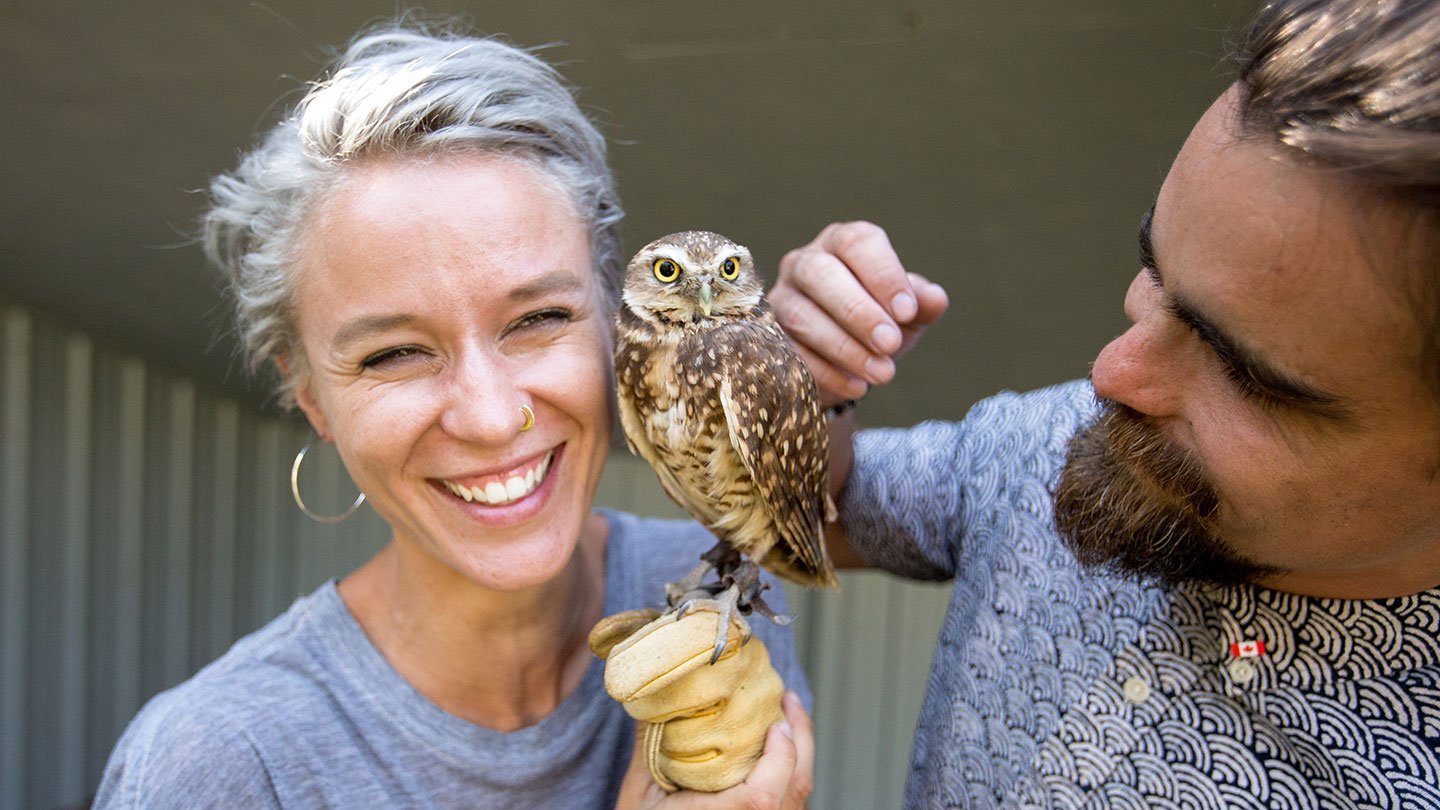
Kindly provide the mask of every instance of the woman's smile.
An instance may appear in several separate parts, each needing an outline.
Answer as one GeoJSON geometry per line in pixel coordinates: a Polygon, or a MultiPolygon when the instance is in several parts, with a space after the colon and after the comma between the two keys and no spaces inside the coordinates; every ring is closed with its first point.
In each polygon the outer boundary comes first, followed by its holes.
{"type": "Polygon", "coordinates": [[[553,449],[540,456],[532,458],[504,473],[479,473],[453,479],[442,479],[441,483],[454,495],[466,501],[495,506],[502,506],[514,503],[532,494],[545,480],[555,454],[553,449]]]}

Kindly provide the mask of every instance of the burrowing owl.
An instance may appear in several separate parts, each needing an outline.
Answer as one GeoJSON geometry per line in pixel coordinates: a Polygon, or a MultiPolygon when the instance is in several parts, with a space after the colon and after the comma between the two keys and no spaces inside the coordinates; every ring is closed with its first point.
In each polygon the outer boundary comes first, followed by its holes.
{"type": "Polygon", "coordinates": [[[631,450],[651,464],[669,495],[720,539],[720,545],[704,557],[738,585],[742,608],[757,592],[745,593],[752,579],[734,574],[738,562],[731,550],[743,553],[782,577],[808,586],[838,584],[823,541],[823,523],[832,508],[827,501],[827,431],[813,378],[777,323],[763,297],[763,285],[747,249],[713,232],[691,231],[664,236],[641,249],[628,265],[618,323],[616,358],[621,421],[631,450]]]}

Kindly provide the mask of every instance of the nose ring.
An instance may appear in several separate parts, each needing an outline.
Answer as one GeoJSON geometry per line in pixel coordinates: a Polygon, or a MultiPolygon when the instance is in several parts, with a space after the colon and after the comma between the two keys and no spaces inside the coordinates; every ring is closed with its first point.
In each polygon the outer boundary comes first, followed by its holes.
{"type": "Polygon", "coordinates": [[[535,416],[532,409],[526,405],[521,405],[520,408],[526,419],[519,432],[526,432],[533,428],[535,424],[535,416]]]}

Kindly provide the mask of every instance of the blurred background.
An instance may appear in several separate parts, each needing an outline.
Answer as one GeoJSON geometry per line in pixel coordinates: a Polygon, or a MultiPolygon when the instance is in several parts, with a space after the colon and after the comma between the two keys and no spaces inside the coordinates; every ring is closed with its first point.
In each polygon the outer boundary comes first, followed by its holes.
{"type": "MultiPolygon", "coordinates": [[[[397,5],[377,0],[222,2],[216,0],[12,1],[0,6],[0,141],[4,149],[0,225],[0,809],[83,806],[120,731],[149,696],[180,681],[325,579],[343,575],[380,547],[384,525],[369,512],[336,527],[301,518],[286,492],[288,463],[310,436],[303,423],[269,405],[267,380],[248,380],[237,359],[217,281],[190,237],[210,175],[230,168],[359,27],[395,17],[397,5]]],[[[631,250],[659,235],[687,228],[714,229],[750,246],[764,271],[830,221],[864,218],[884,225],[908,266],[948,287],[952,311],[901,364],[898,381],[867,396],[859,414],[868,426],[959,418],[981,396],[1084,376],[1098,347],[1124,327],[1121,297],[1137,266],[1134,234],[1188,128],[1228,80],[1223,34],[1243,21],[1252,4],[1238,0],[679,0],[497,3],[429,2],[426,13],[463,16],[476,30],[547,48],[611,141],[631,250]]],[[[842,594],[791,594],[800,646],[813,683],[819,733],[815,808],[886,808],[900,805],[914,721],[949,588],[847,573],[842,594]]],[[[650,514],[677,514],[643,467],[617,446],[602,489],[601,503],[650,514]]],[[[341,512],[354,493],[332,456],[307,469],[321,511],[341,512]]]]}

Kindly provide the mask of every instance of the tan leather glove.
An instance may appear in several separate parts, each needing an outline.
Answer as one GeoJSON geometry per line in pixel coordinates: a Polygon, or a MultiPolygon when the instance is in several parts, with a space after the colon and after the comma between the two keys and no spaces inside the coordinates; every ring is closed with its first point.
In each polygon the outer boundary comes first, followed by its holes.
{"type": "Polygon", "coordinates": [[[719,613],[699,606],[680,618],[653,610],[629,611],[602,619],[591,632],[588,643],[597,656],[606,659],[605,688],[642,725],[646,763],[654,780],[667,791],[682,789],[717,792],[742,783],[763,751],[768,727],[783,719],[781,702],[784,686],[761,639],[752,636],[744,618],[734,614],[724,652],[712,666],[719,613]]]}

